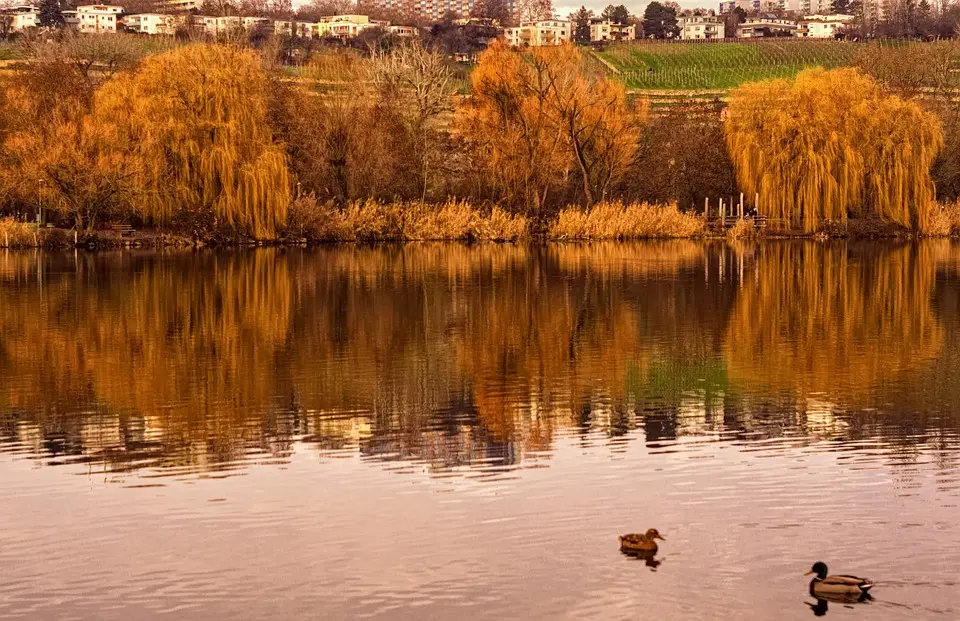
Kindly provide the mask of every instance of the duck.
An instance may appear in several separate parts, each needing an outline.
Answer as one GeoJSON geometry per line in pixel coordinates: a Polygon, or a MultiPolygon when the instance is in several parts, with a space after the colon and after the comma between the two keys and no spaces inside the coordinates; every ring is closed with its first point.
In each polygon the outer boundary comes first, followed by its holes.
{"type": "Polygon", "coordinates": [[[638,533],[631,533],[619,536],[621,550],[629,552],[655,552],[659,549],[656,540],[666,541],[654,527],[642,534],[638,533]]]}
{"type": "Polygon", "coordinates": [[[859,598],[863,596],[869,596],[868,592],[875,584],[868,579],[850,575],[828,575],[828,566],[822,562],[816,562],[809,571],[803,574],[807,576],[815,574],[810,584],[810,594],[816,597],[829,597],[859,598]]]}

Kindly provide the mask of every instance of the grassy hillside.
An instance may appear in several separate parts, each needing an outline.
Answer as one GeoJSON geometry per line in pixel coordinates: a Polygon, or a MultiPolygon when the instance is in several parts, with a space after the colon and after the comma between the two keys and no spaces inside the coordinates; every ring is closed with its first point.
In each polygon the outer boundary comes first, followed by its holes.
{"type": "Polygon", "coordinates": [[[628,88],[648,90],[728,90],[746,82],[781,77],[791,77],[806,67],[817,66],[832,68],[852,64],[857,51],[868,45],[830,40],[787,39],[737,43],[651,42],[641,41],[610,46],[598,54],[618,69],[628,88]]]}

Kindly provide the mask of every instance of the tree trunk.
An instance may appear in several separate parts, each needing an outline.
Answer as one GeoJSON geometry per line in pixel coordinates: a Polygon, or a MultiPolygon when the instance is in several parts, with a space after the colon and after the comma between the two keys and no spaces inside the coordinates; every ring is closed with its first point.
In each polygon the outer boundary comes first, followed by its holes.
{"type": "Polygon", "coordinates": [[[575,115],[570,113],[569,117],[568,130],[572,146],[573,145],[577,161],[580,168],[583,179],[583,187],[585,195],[585,200],[587,208],[594,203],[593,196],[593,189],[590,182],[590,178],[585,156],[584,157],[582,146],[577,139],[575,128],[575,115]]]}

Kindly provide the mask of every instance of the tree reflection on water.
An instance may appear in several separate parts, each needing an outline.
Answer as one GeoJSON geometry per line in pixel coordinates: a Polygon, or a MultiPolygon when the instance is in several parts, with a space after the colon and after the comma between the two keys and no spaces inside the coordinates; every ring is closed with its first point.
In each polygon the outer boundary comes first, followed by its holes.
{"type": "Polygon", "coordinates": [[[77,254],[0,253],[0,450],[39,454],[49,463],[97,463],[116,471],[159,467],[173,472],[229,470],[246,463],[287,459],[300,443],[330,455],[357,455],[379,462],[419,462],[436,472],[465,467],[494,470],[547,456],[560,435],[588,443],[605,438],[613,451],[637,439],[662,448],[688,437],[735,443],[773,437],[796,443],[878,438],[902,454],[921,442],[956,443],[960,393],[950,374],[960,356],[957,325],[958,286],[944,276],[960,266],[957,251],[947,242],[896,244],[773,242],[751,246],[685,242],[520,246],[421,245],[219,252],[164,252],[77,254]]]}

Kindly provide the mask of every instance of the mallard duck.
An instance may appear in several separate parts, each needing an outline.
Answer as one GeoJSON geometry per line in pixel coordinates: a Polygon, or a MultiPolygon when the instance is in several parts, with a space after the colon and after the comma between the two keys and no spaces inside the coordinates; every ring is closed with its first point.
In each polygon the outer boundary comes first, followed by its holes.
{"type": "Polygon", "coordinates": [[[816,597],[825,596],[833,596],[858,597],[866,594],[874,585],[870,580],[850,575],[836,575],[828,576],[828,569],[826,564],[822,562],[816,562],[805,575],[815,574],[810,584],[810,593],[816,597]]]}
{"type": "Polygon", "coordinates": [[[661,540],[665,540],[656,529],[652,528],[643,534],[633,533],[619,536],[620,545],[622,550],[630,552],[656,552],[658,549],[657,539],[661,540]]]}

